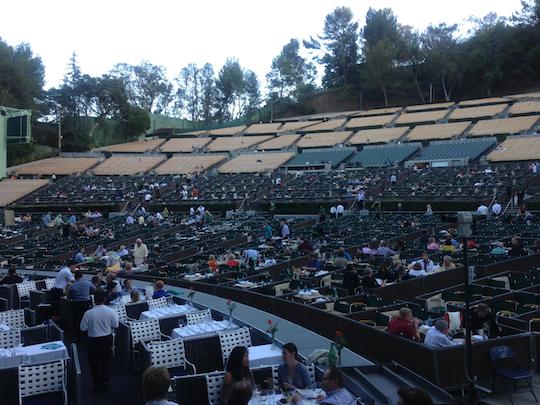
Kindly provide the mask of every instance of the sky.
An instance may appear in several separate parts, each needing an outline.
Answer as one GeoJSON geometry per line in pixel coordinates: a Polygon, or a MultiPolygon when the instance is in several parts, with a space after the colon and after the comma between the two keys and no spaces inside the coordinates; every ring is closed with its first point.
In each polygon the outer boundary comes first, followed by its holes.
{"type": "Polygon", "coordinates": [[[68,61],[73,51],[77,53],[82,72],[95,76],[106,73],[117,63],[139,64],[142,59],[166,67],[170,80],[177,76],[182,67],[190,63],[203,64],[209,61],[217,72],[228,57],[238,58],[242,67],[254,70],[263,86],[273,58],[291,38],[305,39],[321,33],[325,16],[339,6],[346,6],[352,9],[355,19],[363,26],[367,9],[391,7],[398,18],[398,22],[422,30],[430,24],[446,23],[464,23],[470,15],[483,16],[493,11],[502,16],[509,16],[520,7],[520,0],[319,0],[274,0],[270,1],[246,0],[199,0],[195,1],[167,0],[142,1],[138,0],[95,0],[91,1],[71,0],[25,0],[23,9],[18,2],[6,1],[1,8],[3,16],[0,26],[0,37],[12,46],[26,41],[42,59],[46,69],[46,88],[59,85],[66,70],[68,61]]]}

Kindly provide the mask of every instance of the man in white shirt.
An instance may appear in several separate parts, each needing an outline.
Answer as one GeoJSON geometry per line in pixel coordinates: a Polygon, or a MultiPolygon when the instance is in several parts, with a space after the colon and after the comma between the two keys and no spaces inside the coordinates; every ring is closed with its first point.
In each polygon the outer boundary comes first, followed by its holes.
{"type": "Polygon", "coordinates": [[[480,216],[481,215],[487,216],[488,212],[488,207],[483,204],[482,204],[477,208],[477,212],[480,216]]]}
{"type": "Polygon", "coordinates": [[[66,289],[69,285],[75,281],[74,273],[76,269],[76,264],[74,260],[70,260],[57,274],[51,292],[51,296],[52,308],[53,314],[58,315],[59,313],[59,303],[61,298],[64,294],[66,289]]]}
{"type": "Polygon", "coordinates": [[[281,225],[281,235],[283,239],[286,239],[290,237],[290,229],[286,222],[282,220],[281,225]]]}
{"type": "Polygon", "coordinates": [[[336,208],[336,217],[338,218],[344,215],[344,206],[341,204],[339,204],[336,208]]]}
{"type": "Polygon", "coordinates": [[[133,216],[132,215],[128,215],[126,219],[126,224],[129,225],[133,225],[135,222],[135,220],[133,216]]]}
{"type": "Polygon", "coordinates": [[[109,380],[112,357],[113,330],[119,326],[119,322],[117,314],[112,310],[104,305],[106,298],[106,293],[102,290],[97,290],[94,297],[95,307],[87,311],[83,316],[80,326],[80,331],[87,332],[88,338],[88,358],[95,392],[99,392],[106,390],[109,386],[109,380]]]}
{"type": "Polygon", "coordinates": [[[337,210],[335,206],[333,206],[330,208],[330,212],[331,216],[336,217],[337,217],[337,210]]]}
{"type": "Polygon", "coordinates": [[[148,257],[148,250],[147,245],[141,242],[143,241],[139,238],[137,238],[134,246],[133,253],[133,258],[135,266],[138,266],[146,262],[148,257]]]}
{"type": "Polygon", "coordinates": [[[144,200],[147,202],[150,202],[152,198],[151,194],[147,194],[144,196],[144,200]]]}
{"type": "Polygon", "coordinates": [[[502,209],[501,205],[497,202],[495,202],[492,206],[492,210],[493,214],[497,216],[501,214],[502,209]]]}
{"type": "Polygon", "coordinates": [[[205,213],[205,207],[201,205],[202,206],[199,206],[197,210],[200,216],[203,217],[204,217],[205,213]]]}
{"type": "Polygon", "coordinates": [[[451,346],[457,344],[451,340],[447,335],[449,328],[448,321],[441,319],[436,321],[435,325],[428,331],[425,337],[424,342],[427,346],[435,348],[439,348],[451,346]]]}
{"type": "Polygon", "coordinates": [[[360,189],[361,190],[358,190],[357,198],[358,208],[360,210],[364,209],[365,199],[365,194],[364,190],[360,189]]]}

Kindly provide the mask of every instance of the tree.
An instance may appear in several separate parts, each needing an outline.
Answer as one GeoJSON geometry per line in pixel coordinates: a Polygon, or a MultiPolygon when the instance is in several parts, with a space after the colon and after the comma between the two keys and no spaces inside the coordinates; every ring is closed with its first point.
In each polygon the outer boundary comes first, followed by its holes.
{"type": "Polygon", "coordinates": [[[237,59],[228,58],[219,73],[216,82],[217,95],[216,100],[216,117],[220,123],[221,122],[240,117],[240,98],[244,91],[244,73],[237,59]]]}
{"type": "Polygon", "coordinates": [[[410,72],[416,89],[422,103],[425,103],[425,99],[420,86],[420,80],[425,74],[424,69],[425,55],[421,45],[420,35],[417,31],[413,31],[411,27],[407,26],[402,26],[400,30],[401,38],[401,46],[398,52],[399,56],[398,57],[401,63],[407,67],[410,72]]]}
{"type": "Polygon", "coordinates": [[[318,36],[318,40],[312,38],[308,41],[304,41],[304,45],[307,49],[311,49],[317,51],[322,51],[324,55],[315,59],[324,65],[324,75],[322,81],[323,87],[327,89],[354,85],[357,78],[358,46],[358,23],[353,21],[353,15],[351,10],[346,7],[339,7],[326,17],[322,36],[318,36]]]}
{"type": "Polygon", "coordinates": [[[214,71],[212,65],[208,63],[206,63],[201,70],[200,74],[201,80],[201,108],[200,106],[201,113],[201,117],[206,124],[212,119],[216,97],[216,89],[215,84],[214,71]]]}
{"type": "Polygon", "coordinates": [[[513,14],[511,20],[518,25],[527,26],[540,26],[540,0],[521,0],[522,9],[520,11],[513,14]]]}
{"type": "Polygon", "coordinates": [[[242,110],[242,115],[250,116],[253,112],[255,110],[260,106],[261,102],[260,85],[257,76],[253,71],[249,70],[245,70],[243,74],[244,80],[244,106],[242,110]]]}
{"type": "Polygon", "coordinates": [[[383,93],[385,106],[388,106],[388,87],[392,80],[394,72],[394,61],[397,55],[395,46],[386,39],[378,41],[374,46],[367,50],[365,57],[366,61],[364,70],[365,80],[368,86],[380,88],[383,93]]]}
{"type": "Polygon", "coordinates": [[[290,42],[283,47],[281,53],[273,59],[270,72],[266,75],[269,91],[276,94],[278,98],[290,98],[295,101],[298,101],[299,89],[307,85],[312,83],[315,76],[315,66],[299,55],[300,44],[297,39],[291,39],[290,42]]]}
{"type": "Polygon", "coordinates": [[[178,85],[177,96],[179,100],[179,103],[187,113],[194,125],[199,119],[201,108],[201,72],[196,64],[190,64],[182,69],[176,81],[178,85]]]}
{"type": "Polygon", "coordinates": [[[396,47],[398,47],[402,41],[402,39],[397,19],[392,10],[388,8],[377,10],[370,7],[366,15],[366,23],[362,31],[362,35],[364,42],[364,51],[369,50],[378,44],[379,41],[385,40],[396,47]]]}

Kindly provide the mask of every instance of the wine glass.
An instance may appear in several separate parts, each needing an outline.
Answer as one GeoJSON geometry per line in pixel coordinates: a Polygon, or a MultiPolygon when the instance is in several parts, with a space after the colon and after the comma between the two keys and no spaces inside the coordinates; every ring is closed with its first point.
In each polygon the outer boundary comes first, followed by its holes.
{"type": "Polygon", "coordinates": [[[256,401],[256,404],[260,405],[261,403],[261,395],[262,391],[261,390],[261,386],[257,384],[253,392],[254,397],[256,401]]]}

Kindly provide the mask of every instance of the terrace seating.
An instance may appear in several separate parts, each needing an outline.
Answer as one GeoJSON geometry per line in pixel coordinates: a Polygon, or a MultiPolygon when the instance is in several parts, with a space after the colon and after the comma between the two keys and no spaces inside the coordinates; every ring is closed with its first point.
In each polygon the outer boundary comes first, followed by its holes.
{"type": "Polygon", "coordinates": [[[207,145],[213,138],[202,138],[177,138],[171,139],[166,142],[162,145],[160,147],[161,152],[168,153],[179,153],[192,152],[195,150],[200,149],[207,145]]]}
{"type": "Polygon", "coordinates": [[[279,132],[282,133],[288,131],[296,131],[319,123],[322,121],[316,120],[312,121],[301,121],[285,122],[281,128],[280,126],[279,132]]]}
{"type": "Polygon", "coordinates": [[[231,331],[223,332],[219,332],[219,336],[220,344],[223,360],[223,364],[227,364],[225,363],[234,347],[239,346],[251,347],[251,336],[249,328],[243,326],[243,328],[231,331]]]}
{"type": "Polygon", "coordinates": [[[203,154],[199,155],[195,154],[190,154],[188,155],[176,155],[165,161],[154,170],[155,173],[163,175],[170,174],[189,174],[202,172],[226,159],[227,155],[213,154],[203,154]]]}
{"type": "Polygon", "coordinates": [[[361,151],[355,154],[347,163],[350,165],[358,165],[366,167],[382,167],[396,164],[401,162],[420,149],[420,144],[416,143],[408,143],[404,144],[383,146],[367,146],[361,151]]]}
{"type": "Polygon", "coordinates": [[[298,134],[289,134],[287,135],[281,135],[273,138],[262,143],[257,146],[257,149],[262,150],[272,150],[283,149],[288,147],[295,143],[302,136],[298,134]]]}
{"type": "Polygon", "coordinates": [[[424,104],[408,106],[406,107],[406,111],[409,112],[432,111],[430,110],[445,110],[454,105],[454,102],[441,102],[443,103],[424,104]]]}
{"type": "Polygon", "coordinates": [[[427,111],[404,113],[399,116],[395,122],[396,126],[400,126],[413,124],[426,123],[434,123],[443,119],[446,115],[448,111],[446,110],[438,110],[434,111],[427,111]]]}
{"type": "Polygon", "coordinates": [[[276,123],[268,123],[252,124],[244,131],[244,135],[254,135],[269,134],[273,134],[277,133],[282,125],[282,122],[276,123]]]}
{"type": "Polygon", "coordinates": [[[272,136],[234,136],[236,137],[224,138],[218,138],[213,141],[207,145],[206,149],[211,152],[228,152],[237,150],[242,149],[246,149],[264,141],[268,140],[272,138],[272,136]]]}
{"type": "Polygon", "coordinates": [[[540,159],[540,137],[511,137],[513,138],[508,138],[487,156],[487,160],[494,162],[529,160],[536,160],[540,159]]]}
{"type": "Polygon", "coordinates": [[[224,128],[214,129],[208,131],[208,135],[211,136],[232,136],[236,135],[240,133],[247,128],[246,127],[245,125],[240,125],[242,126],[237,126],[224,128]]]}
{"type": "Polygon", "coordinates": [[[148,140],[132,142],[117,144],[108,146],[100,149],[100,150],[105,151],[116,153],[142,153],[151,151],[157,148],[162,145],[166,141],[163,139],[151,139],[153,140],[148,140]]]}
{"type": "Polygon", "coordinates": [[[373,128],[382,127],[387,125],[394,119],[395,115],[373,115],[375,116],[370,116],[356,117],[352,118],[345,124],[345,128],[349,129],[368,128],[373,128]]]}
{"type": "MultiPolygon", "coordinates": [[[[42,396],[46,394],[61,393],[64,405],[67,405],[68,399],[65,383],[66,379],[65,372],[65,366],[63,361],[55,361],[55,362],[38,365],[28,366],[19,366],[18,371],[19,393],[19,403],[22,404],[24,398],[40,395],[42,402],[47,400],[42,396]]],[[[51,397],[52,403],[59,403],[54,401],[55,397],[51,397]]]]}
{"type": "Polygon", "coordinates": [[[509,111],[510,116],[514,116],[534,114],[540,114],[540,101],[524,101],[522,102],[517,102],[513,104],[509,111]]]}
{"type": "Polygon", "coordinates": [[[339,132],[315,133],[311,133],[307,134],[303,137],[297,142],[297,146],[303,148],[329,147],[344,143],[348,139],[352,133],[351,131],[337,131],[339,132]]]}
{"type": "Polygon", "coordinates": [[[172,339],[170,340],[157,342],[155,341],[148,343],[147,347],[150,354],[150,365],[156,367],[163,367],[167,368],[172,376],[186,375],[185,374],[186,363],[193,369],[193,373],[196,374],[196,367],[186,359],[185,352],[184,343],[182,339],[172,339]]]}
{"type": "Polygon", "coordinates": [[[165,297],[160,297],[162,298],[152,299],[148,299],[146,302],[150,311],[158,308],[162,308],[167,306],[167,298],[165,297]]]}
{"type": "Polygon", "coordinates": [[[11,329],[7,331],[0,331],[0,349],[6,349],[18,347],[22,343],[21,336],[21,329],[11,329]]]}
{"type": "Polygon", "coordinates": [[[290,152],[283,152],[281,153],[266,153],[244,154],[239,155],[221,165],[218,169],[218,173],[247,173],[262,172],[276,169],[294,156],[294,153],[290,152]]]}
{"type": "Polygon", "coordinates": [[[491,105],[486,105],[475,107],[461,108],[455,109],[452,113],[449,118],[450,121],[479,119],[486,118],[490,118],[502,113],[506,108],[508,104],[495,104],[491,105]]]}
{"type": "Polygon", "coordinates": [[[98,164],[101,159],[97,157],[79,157],[75,158],[55,157],[36,161],[11,168],[8,169],[8,172],[12,172],[18,175],[70,175],[85,172],[98,164]]]}
{"type": "Polygon", "coordinates": [[[106,160],[100,165],[93,169],[93,173],[96,175],[134,175],[138,173],[145,173],[156,167],[165,160],[165,156],[159,155],[155,155],[151,156],[147,155],[142,156],[132,155],[127,155],[125,156],[114,156],[106,160]]]}
{"type": "Polygon", "coordinates": [[[510,135],[528,132],[536,124],[540,117],[538,116],[522,116],[516,117],[499,119],[483,120],[476,123],[469,131],[469,136],[479,136],[508,134],[510,135]]]}
{"type": "Polygon", "coordinates": [[[325,164],[329,164],[333,167],[337,166],[355,152],[355,148],[335,148],[333,149],[320,149],[306,150],[289,161],[285,166],[290,167],[299,167],[320,166],[325,164]]]}
{"type": "Polygon", "coordinates": [[[347,142],[353,145],[372,144],[383,143],[387,143],[395,141],[399,139],[408,131],[409,127],[394,127],[390,128],[368,129],[359,131],[353,135],[351,139],[347,142]]]}
{"type": "Polygon", "coordinates": [[[426,125],[419,125],[412,129],[406,136],[408,141],[420,141],[442,139],[450,139],[462,134],[470,124],[470,122],[458,122],[456,123],[426,125]]]}
{"type": "Polygon", "coordinates": [[[186,314],[186,317],[187,325],[192,325],[209,321],[213,320],[212,319],[212,315],[210,309],[206,309],[206,310],[193,313],[190,313],[186,314]]]}
{"type": "Polygon", "coordinates": [[[345,124],[346,120],[344,117],[340,119],[332,119],[325,121],[319,123],[308,127],[301,130],[301,132],[307,132],[311,133],[314,132],[335,131],[341,127],[345,124]]]}
{"type": "Polygon", "coordinates": [[[385,107],[387,108],[382,108],[366,110],[358,112],[359,113],[352,114],[353,117],[359,116],[368,116],[383,115],[392,114],[392,115],[402,110],[402,107],[385,107]]]}
{"type": "Polygon", "coordinates": [[[221,400],[221,390],[223,385],[223,381],[224,373],[217,373],[215,374],[208,374],[204,377],[206,377],[207,386],[208,400],[209,405],[218,405],[221,400]]]}
{"type": "Polygon", "coordinates": [[[48,180],[31,180],[21,179],[19,180],[4,180],[0,182],[0,207],[4,207],[35,191],[48,184],[48,180]]]}
{"type": "Polygon", "coordinates": [[[417,159],[419,161],[444,160],[449,159],[467,159],[472,161],[478,158],[490,148],[495,145],[496,140],[492,138],[485,138],[487,139],[472,140],[464,139],[456,141],[437,141],[430,143],[430,145],[422,151],[420,155],[417,159]]]}

